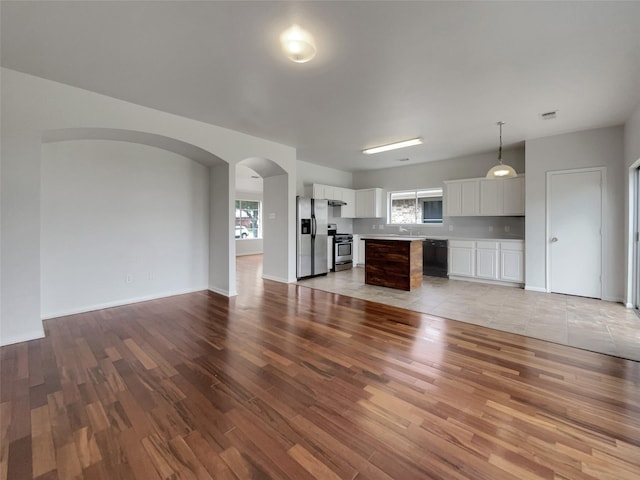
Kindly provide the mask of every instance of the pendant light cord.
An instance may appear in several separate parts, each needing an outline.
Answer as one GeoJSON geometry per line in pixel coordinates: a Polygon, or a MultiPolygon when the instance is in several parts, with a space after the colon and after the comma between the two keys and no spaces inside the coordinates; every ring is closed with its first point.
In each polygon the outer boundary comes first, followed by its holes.
{"type": "Polygon", "coordinates": [[[499,137],[500,141],[499,152],[499,157],[498,159],[500,164],[502,164],[503,163],[502,158],[502,127],[504,123],[505,122],[499,121],[498,124],[500,128],[500,132],[499,137]]]}

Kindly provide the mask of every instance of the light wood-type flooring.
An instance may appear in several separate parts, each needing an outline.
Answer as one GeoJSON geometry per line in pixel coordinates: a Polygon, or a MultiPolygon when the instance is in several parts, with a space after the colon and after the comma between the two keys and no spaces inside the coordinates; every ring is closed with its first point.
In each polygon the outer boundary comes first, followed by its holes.
{"type": "Polygon", "coordinates": [[[261,280],[259,256],[239,259],[240,296],[230,299],[206,291],[45,321],[46,338],[1,348],[0,479],[294,479],[525,479],[640,479],[640,363],[305,287],[261,280]]]}

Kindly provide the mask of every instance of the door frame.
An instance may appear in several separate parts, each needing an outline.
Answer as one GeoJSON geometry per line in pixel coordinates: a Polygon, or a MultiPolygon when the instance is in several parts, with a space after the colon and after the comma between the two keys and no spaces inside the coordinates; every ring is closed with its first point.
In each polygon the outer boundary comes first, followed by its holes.
{"type": "Polygon", "coordinates": [[[638,205],[640,197],[640,158],[629,166],[628,223],[628,239],[627,243],[628,247],[627,262],[627,290],[625,306],[628,308],[635,308],[640,302],[640,293],[638,293],[640,282],[640,243],[635,239],[636,232],[640,231],[640,205],[638,205]]]}
{"type": "Polygon", "coordinates": [[[550,185],[551,179],[554,175],[558,175],[576,173],[600,172],[601,178],[601,205],[600,209],[601,221],[601,265],[600,298],[603,299],[604,286],[607,280],[604,264],[607,240],[606,231],[607,233],[605,210],[606,188],[607,183],[606,178],[606,167],[589,167],[585,168],[546,171],[546,180],[545,235],[545,288],[547,293],[551,293],[551,269],[550,246],[550,233],[551,227],[550,223],[551,217],[550,213],[551,207],[551,190],[550,185]]]}

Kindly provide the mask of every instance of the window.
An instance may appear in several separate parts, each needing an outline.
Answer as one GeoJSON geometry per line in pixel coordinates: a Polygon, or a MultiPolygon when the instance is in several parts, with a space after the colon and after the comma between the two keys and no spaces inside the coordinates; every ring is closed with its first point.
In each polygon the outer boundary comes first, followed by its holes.
{"type": "Polygon", "coordinates": [[[235,205],[236,216],[235,225],[235,238],[239,239],[252,238],[262,238],[261,212],[262,210],[260,201],[242,200],[236,200],[235,205]]]}
{"type": "Polygon", "coordinates": [[[410,224],[442,224],[442,194],[443,196],[442,188],[431,188],[418,190],[391,192],[389,193],[388,212],[388,223],[401,225],[410,224]]]}

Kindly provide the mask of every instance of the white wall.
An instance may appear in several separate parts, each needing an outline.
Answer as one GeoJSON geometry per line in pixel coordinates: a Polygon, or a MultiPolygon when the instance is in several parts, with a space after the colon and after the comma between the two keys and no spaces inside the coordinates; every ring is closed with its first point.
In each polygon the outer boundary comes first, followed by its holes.
{"type": "Polygon", "coordinates": [[[316,183],[320,184],[350,188],[352,187],[353,176],[351,172],[344,171],[318,165],[311,163],[298,160],[297,165],[296,195],[310,197],[312,196],[312,184],[316,183]]]}
{"type": "Polygon", "coordinates": [[[258,157],[268,159],[288,174],[289,180],[280,192],[287,199],[277,205],[282,211],[276,212],[286,227],[275,232],[278,238],[272,243],[278,263],[268,264],[276,268],[273,277],[295,282],[295,231],[296,153],[294,148],[87,91],[3,68],[1,72],[2,142],[0,270],[2,274],[0,324],[0,345],[41,337],[43,333],[40,311],[40,175],[42,135],[47,132],[85,128],[127,131],[162,138],[166,144],[175,141],[203,154],[203,162],[211,167],[210,190],[210,224],[218,225],[209,241],[209,285],[210,289],[232,295],[235,291],[235,245],[233,228],[235,189],[234,165],[246,159],[258,157]]]}
{"type": "Polygon", "coordinates": [[[43,144],[41,186],[41,315],[47,318],[146,299],[206,289],[208,278],[208,243],[209,199],[208,168],[182,156],[149,146],[115,141],[83,140],[43,144]],[[129,274],[131,282],[125,280],[129,274]]]}
{"type": "Polygon", "coordinates": [[[640,185],[634,185],[634,179],[633,170],[640,167],[640,104],[638,104],[624,126],[624,154],[626,170],[625,193],[627,200],[625,204],[624,216],[625,222],[625,250],[627,258],[626,267],[626,285],[625,302],[628,307],[634,307],[634,297],[633,299],[634,285],[633,270],[632,266],[634,261],[634,219],[629,216],[633,216],[634,209],[640,208],[640,206],[634,204],[636,197],[635,189],[640,187],[640,185]]]}
{"type": "MultiPolygon", "coordinates": [[[[286,199],[279,193],[287,190],[287,185],[294,185],[295,180],[285,175],[279,175],[264,178],[263,223],[263,243],[265,252],[272,250],[277,242],[281,242],[282,234],[286,232],[289,224],[286,216],[280,213],[287,210],[286,199]]],[[[265,255],[263,259],[263,278],[284,282],[288,281],[286,276],[292,273],[285,268],[287,264],[287,252],[279,251],[280,255],[265,255]]],[[[289,204],[295,219],[295,197],[289,204]]],[[[296,255],[296,246],[294,242],[289,253],[296,255]]],[[[289,231],[295,238],[295,231],[289,231]]],[[[294,277],[295,275],[295,264],[294,266],[294,277]]]]}
{"type": "Polygon", "coordinates": [[[547,289],[546,282],[546,173],[552,171],[593,167],[606,167],[606,196],[604,200],[604,210],[605,214],[603,237],[604,253],[603,260],[603,299],[622,302],[625,282],[624,225],[624,213],[623,134],[623,127],[608,127],[526,141],[526,264],[525,268],[526,288],[543,291],[547,289]]]}
{"type": "MultiPolygon", "coordinates": [[[[353,173],[353,184],[355,189],[379,187],[385,190],[385,198],[388,191],[410,189],[443,187],[443,181],[470,178],[484,177],[489,169],[497,163],[497,151],[451,159],[406,166],[359,172],[353,173]]],[[[423,225],[414,227],[414,233],[437,236],[493,238],[524,238],[524,221],[522,217],[466,217],[462,218],[452,217],[444,217],[442,225],[423,225]],[[505,227],[509,227],[509,232],[505,232],[505,227]]],[[[362,234],[379,233],[398,233],[398,226],[388,226],[385,218],[371,219],[355,219],[353,232],[362,234]]],[[[503,151],[503,162],[514,167],[519,174],[524,173],[524,148],[520,147],[503,151]]]]}
{"type": "MultiPolygon", "coordinates": [[[[263,253],[263,238],[247,238],[245,239],[235,239],[236,247],[236,256],[259,254],[263,253]]],[[[236,188],[236,200],[240,200],[263,201],[263,196],[262,192],[248,191],[241,191],[236,188]]],[[[262,179],[260,179],[260,185],[262,189],[262,179]]],[[[238,183],[236,180],[236,187],[238,187],[238,183]]],[[[264,209],[263,211],[263,218],[264,216],[264,209]]],[[[264,223],[264,218],[262,220],[264,223]]]]}
{"type": "Polygon", "coordinates": [[[625,124],[624,129],[624,151],[626,166],[629,167],[640,158],[640,105],[639,103],[625,124]]]}

